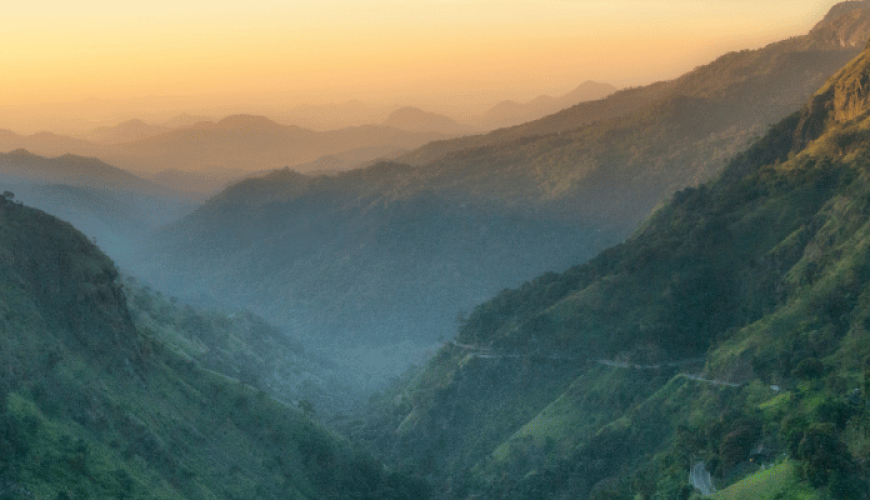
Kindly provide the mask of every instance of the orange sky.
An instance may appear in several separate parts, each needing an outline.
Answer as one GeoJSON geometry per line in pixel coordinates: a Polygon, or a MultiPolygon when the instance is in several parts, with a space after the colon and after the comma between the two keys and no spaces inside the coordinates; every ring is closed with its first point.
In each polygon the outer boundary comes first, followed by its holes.
{"type": "MultiPolygon", "coordinates": [[[[360,99],[367,102],[415,104],[432,110],[476,112],[502,99],[527,100],[541,94],[562,95],[586,79],[605,81],[620,86],[637,85],[674,77],[729,50],[749,48],[808,31],[835,1],[737,0],[386,0],[250,1],[243,2],[150,0],[146,2],[51,2],[37,0],[4,7],[0,23],[0,109],[23,110],[31,105],[97,99],[135,99],[151,96],[180,96],[202,108],[220,103],[230,112],[268,104],[279,106],[360,99]]],[[[0,116],[0,127],[11,127],[9,111],[5,120],[0,116]]]]}

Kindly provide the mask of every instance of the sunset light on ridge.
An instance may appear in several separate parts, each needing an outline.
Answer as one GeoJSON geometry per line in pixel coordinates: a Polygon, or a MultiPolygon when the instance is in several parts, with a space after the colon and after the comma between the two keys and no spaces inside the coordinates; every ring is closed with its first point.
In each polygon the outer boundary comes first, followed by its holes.
{"type": "Polygon", "coordinates": [[[684,0],[598,2],[562,0],[531,1],[377,0],[366,1],[330,0],[322,2],[151,2],[144,4],[87,1],[79,3],[33,2],[6,7],[0,24],[4,37],[0,60],[5,79],[0,89],[0,107],[77,101],[87,99],[132,99],[150,96],[174,96],[203,105],[229,101],[241,110],[250,105],[291,105],[359,99],[369,102],[409,102],[440,109],[487,106],[502,99],[528,100],[538,95],[566,93],[584,80],[604,81],[623,87],[674,77],[729,50],[752,48],[789,36],[805,33],[830,6],[830,2],[755,2],[735,0],[698,3],[684,0]]]}

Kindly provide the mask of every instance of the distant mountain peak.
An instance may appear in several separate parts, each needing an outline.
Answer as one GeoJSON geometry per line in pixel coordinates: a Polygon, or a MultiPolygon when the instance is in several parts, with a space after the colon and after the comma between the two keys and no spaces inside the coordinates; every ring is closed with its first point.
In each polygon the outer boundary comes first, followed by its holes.
{"type": "Polygon", "coordinates": [[[112,166],[97,158],[91,157],[87,157],[70,153],[68,153],[56,158],[57,160],[61,160],[65,162],[78,164],[104,167],[108,167],[119,172],[124,172],[124,174],[128,174],[127,172],[112,166]]]}
{"type": "Polygon", "coordinates": [[[570,92],[561,97],[564,99],[570,99],[579,102],[587,100],[594,100],[603,98],[619,90],[617,87],[608,83],[587,80],[570,92]]]}
{"type": "Polygon", "coordinates": [[[582,102],[600,100],[618,91],[616,87],[609,84],[587,80],[568,93],[560,96],[541,95],[525,103],[509,100],[504,100],[497,103],[481,117],[481,122],[489,128],[510,126],[534,120],[570,107],[582,102]]]}
{"type": "Polygon", "coordinates": [[[263,180],[272,183],[278,182],[285,183],[292,183],[310,180],[310,177],[306,175],[291,169],[287,166],[282,169],[278,169],[270,172],[261,178],[263,180]]]}
{"type": "Polygon", "coordinates": [[[198,122],[209,122],[209,117],[198,115],[194,116],[187,113],[183,113],[172,118],[164,123],[165,126],[173,128],[183,128],[195,126],[198,122]]]}
{"type": "Polygon", "coordinates": [[[870,0],[852,1],[843,2],[833,6],[823,20],[818,23],[810,32],[809,36],[817,45],[839,47],[861,47],[867,44],[867,38],[866,34],[870,29],[870,0]]]}
{"type": "Polygon", "coordinates": [[[851,1],[845,1],[834,5],[831,8],[823,19],[819,24],[824,24],[829,23],[841,17],[846,14],[852,13],[856,11],[870,9],[870,0],[853,0],[851,1]]]}
{"type": "Polygon", "coordinates": [[[241,114],[225,117],[215,124],[221,128],[247,128],[266,129],[283,128],[281,125],[266,117],[257,115],[241,114]]]}
{"type": "Polygon", "coordinates": [[[38,156],[23,148],[19,148],[5,154],[4,156],[25,157],[32,158],[38,156]]]}
{"type": "Polygon", "coordinates": [[[404,106],[392,112],[387,118],[384,123],[392,121],[406,120],[407,121],[420,121],[436,117],[453,121],[453,120],[448,117],[425,111],[419,108],[411,106],[404,106]]]}
{"type": "Polygon", "coordinates": [[[432,131],[453,132],[465,129],[468,129],[448,116],[425,111],[412,106],[406,106],[393,111],[382,123],[382,125],[404,130],[417,131],[432,131]]]}

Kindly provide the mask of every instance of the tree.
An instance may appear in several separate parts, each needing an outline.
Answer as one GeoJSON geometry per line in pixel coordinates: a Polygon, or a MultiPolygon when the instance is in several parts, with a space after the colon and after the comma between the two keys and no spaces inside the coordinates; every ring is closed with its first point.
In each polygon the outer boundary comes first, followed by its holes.
{"type": "Polygon", "coordinates": [[[812,423],[805,432],[798,446],[798,457],[805,463],[803,468],[805,477],[816,487],[827,484],[832,475],[847,472],[849,464],[849,454],[845,446],[837,437],[834,425],[830,423],[812,423]]]}

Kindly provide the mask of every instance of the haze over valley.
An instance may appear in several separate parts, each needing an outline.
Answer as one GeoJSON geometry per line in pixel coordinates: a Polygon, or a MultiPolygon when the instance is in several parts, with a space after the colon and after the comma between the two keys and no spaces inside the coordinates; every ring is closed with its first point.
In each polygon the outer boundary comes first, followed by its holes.
{"type": "Polygon", "coordinates": [[[621,2],[335,1],[305,6],[256,0],[243,9],[228,4],[122,6],[89,0],[79,7],[16,5],[0,23],[12,42],[0,58],[9,80],[0,93],[0,499],[155,498],[434,499],[870,499],[870,222],[870,0],[835,2],[621,2]]]}

